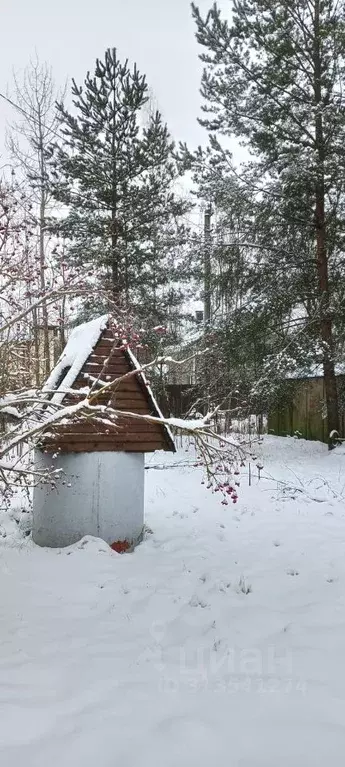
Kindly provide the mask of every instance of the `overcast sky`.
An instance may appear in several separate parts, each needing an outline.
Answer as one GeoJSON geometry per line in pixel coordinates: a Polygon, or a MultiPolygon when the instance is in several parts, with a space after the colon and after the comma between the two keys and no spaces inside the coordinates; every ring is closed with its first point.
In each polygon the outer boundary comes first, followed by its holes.
{"type": "MultiPolygon", "coordinates": [[[[5,93],[10,86],[13,68],[19,74],[36,50],[40,59],[51,64],[56,82],[59,86],[73,76],[78,83],[82,81],[88,69],[92,70],[97,56],[102,57],[107,47],[117,47],[120,55],[136,62],[141,72],[146,74],[148,82],[173,136],[176,140],[184,139],[192,146],[203,142],[205,134],[195,120],[200,113],[200,100],[199,91],[201,68],[189,0],[0,0],[1,41],[0,52],[0,90],[5,93]]],[[[11,109],[0,99],[0,128],[2,140],[6,118],[11,118],[11,109]]],[[[198,0],[201,11],[208,11],[214,0],[198,0]]],[[[229,9],[230,0],[221,0],[219,5],[229,9]]]]}

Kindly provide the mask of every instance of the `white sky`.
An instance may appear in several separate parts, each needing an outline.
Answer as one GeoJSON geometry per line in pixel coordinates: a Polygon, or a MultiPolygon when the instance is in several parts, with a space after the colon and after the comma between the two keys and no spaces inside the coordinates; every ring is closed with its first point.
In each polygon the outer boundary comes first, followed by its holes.
{"type": "MultiPolygon", "coordinates": [[[[196,119],[200,112],[199,88],[201,71],[189,0],[0,0],[1,43],[0,50],[0,90],[6,93],[10,87],[13,68],[19,74],[36,50],[40,60],[51,64],[56,83],[61,86],[67,78],[74,77],[80,84],[88,69],[93,70],[96,57],[102,58],[106,47],[117,47],[121,57],[128,57],[131,63],[136,62],[141,72],[145,74],[161,111],[175,140],[183,139],[192,147],[206,139],[205,131],[198,125],[196,119]]],[[[0,154],[4,160],[3,139],[6,120],[15,117],[12,110],[0,98],[0,154]]],[[[214,0],[199,0],[198,5],[203,12],[207,12],[214,0]]],[[[229,10],[230,0],[220,0],[219,5],[229,10]]]]}

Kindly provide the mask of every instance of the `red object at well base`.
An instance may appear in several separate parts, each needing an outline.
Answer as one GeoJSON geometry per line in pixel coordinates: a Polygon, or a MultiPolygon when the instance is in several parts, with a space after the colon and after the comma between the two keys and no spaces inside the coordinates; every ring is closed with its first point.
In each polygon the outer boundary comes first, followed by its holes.
{"type": "Polygon", "coordinates": [[[131,546],[131,545],[128,541],[124,540],[125,541],[117,541],[113,542],[110,546],[112,549],[118,553],[123,553],[129,550],[131,546]]]}

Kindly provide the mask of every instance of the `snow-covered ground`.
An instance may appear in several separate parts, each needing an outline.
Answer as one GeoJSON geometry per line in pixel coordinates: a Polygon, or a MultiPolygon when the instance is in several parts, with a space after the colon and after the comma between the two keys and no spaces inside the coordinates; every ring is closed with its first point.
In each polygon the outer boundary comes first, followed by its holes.
{"type": "Polygon", "coordinates": [[[0,519],[8,534],[1,539],[0,764],[4,767],[206,767],[343,767],[345,748],[345,451],[341,448],[329,454],[322,444],[267,437],[262,448],[265,467],[260,483],[254,466],[251,488],[243,475],[238,505],[221,506],[219,497],[200,484],[200,470],[183,466],[191,457],[183,451],[174,457],[151,456],[151,465],[161,461],[175,462],[175,469],[148,469],[146,479],[146,522],[151,531],[133,554],[118,555],[97,539],[87,539],[65,551],[41,549],[12,531],[11,524],[0,519]]]}

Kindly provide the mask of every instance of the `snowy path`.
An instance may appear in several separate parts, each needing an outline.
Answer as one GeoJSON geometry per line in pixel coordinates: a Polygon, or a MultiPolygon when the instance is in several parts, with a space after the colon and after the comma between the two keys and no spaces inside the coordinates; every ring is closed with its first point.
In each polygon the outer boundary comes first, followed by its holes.
{"type": "Polygon", "coordinates": [[[345,748],[345,506],[342,496],[345,479],[345,452],[329,454],[321,445],[267,437],[264,447],[265,473],[304,490],[283,492],[273,480],[242,486],[238,505],[225,507],[201,483],[199,470],[183,468],[147,472],[147,523],[153,531],[132,555],[112,554],[102,542],[93,538],[62,552],[40,549],[27,540],[20,546],[9,536],[0,546],[1,592],[0,714],[0,762],[3,767],[205,767],[343,767],[345,748]]]}

